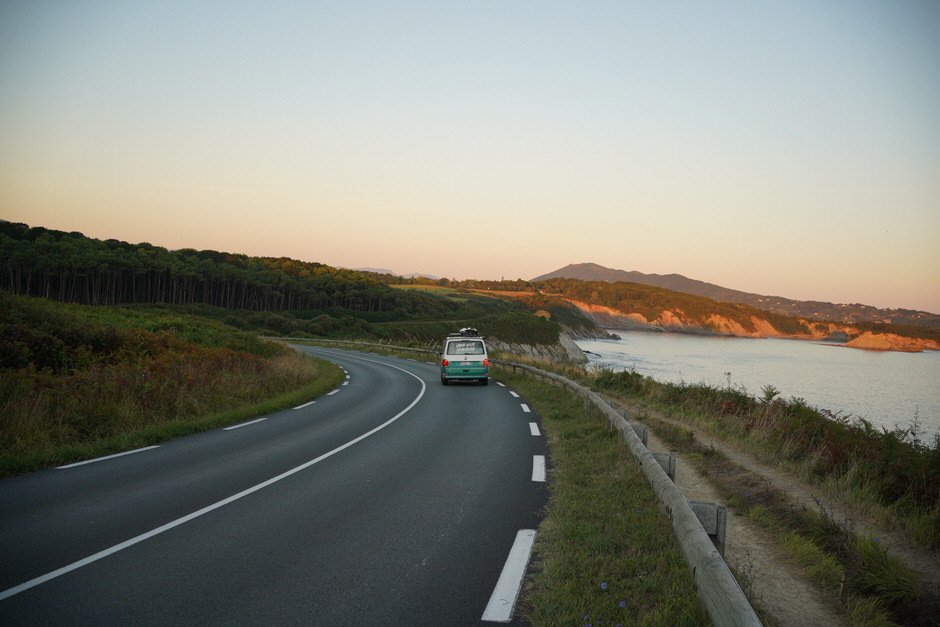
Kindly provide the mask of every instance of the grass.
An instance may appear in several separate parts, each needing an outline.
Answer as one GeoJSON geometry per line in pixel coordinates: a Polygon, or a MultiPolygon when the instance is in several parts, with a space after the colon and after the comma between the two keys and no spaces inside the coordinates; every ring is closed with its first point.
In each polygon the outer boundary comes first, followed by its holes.
{"type": "Polygon", "coordinates": [[[853,420],[810,407],[801,399],[781,400],[771,386],[765,386],[763,398],[758,399],[733,388],[719,388],[703,385],[681,385],[659,382],[634,372],[602,372],[596,375],[594,386],[602,391],[641,401],[712,435],[735,443],[769,465],[780,466],[868,511],[884,523],[901,526],[914,544],[940,550],[940,441],[929,445],[918,439],[916,429],[878,430],[865,420],[853,420]]]}
{"type": "Polygon", "coordinates": [[[643,420],[676,451],[682,452],[719,491],[729,504],[772,533],[807,575],[828,593],[833,605],[841,610],[852,624],[876,625],[899,624],[909,625],[932,624],[933,617],[940,615],[940,601],[923,587],[916,575],[885,551],[875,539],[859,536],[846,526],[836,523],[827,512],[794,507],[785,496],[766,481],[735,464],[719,452],[698,443],[691,431],[646,415],[643,420]]]}
{"type": "Polygon", "coordinates": [[[572,624],[697,625],[709,623],[698,604],[691,573],[683,558],[668,518],[659,511],[657,498],[639,470],[625,445],[607,431],[597,413],[585,413],[583,403],[559,388],[501,370],[496,376],[522,394],[539,413],[551,449],[552,493],[547,514],[538,531],[532,575],[526,585],[520,607],[523,617],[534,625],[572,624]]]}
{"type": "Polygon", "coordinates": [[[118,308],[65,305],[39,299],[3,296],[0,323],[0,476],[30,471],[146,445],[267,413],[324,393],[340,382],[343,373],[336,367],[215,322],[171,312],[149,313],[118,308]]]}

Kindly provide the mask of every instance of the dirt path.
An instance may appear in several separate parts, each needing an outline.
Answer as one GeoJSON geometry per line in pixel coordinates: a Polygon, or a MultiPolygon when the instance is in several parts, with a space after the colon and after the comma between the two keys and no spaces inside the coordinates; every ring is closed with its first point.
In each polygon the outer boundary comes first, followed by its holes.
{"type": "MultiPolygon", "coordinates": [[[[883,547],[920,577],[923,582],[935,592],[940,592],[940,557],[927,550],[912,546],[900,530],[886,529],[866,514],[848,504],[824,495],[818,487],[811,486],[785,471],[767,466],[727,442],[712,438],[697,431],[695,437],[699,443],[715,448],[741,467],[765,479],[787,495],[796,504],[803,504],[814,510],[817,502],[828,511],[837,522],[850,525],[859,534],[876,536],[883,547]]],[[[689,428],[686,424],[644,407],[635,406],[627,410],[638,416],[640,410],[649,412],[658,419],[678,427],[689,428]]]]}
{"type": "MultiPolygon", "coordinates": [[[[843,616],[833,609],[828,599],[802,571],[771,534],[755,523],[729,509],[727,515],[726,562],[750,581],[749,596],[764,608],[773,620],[767,622],[783,626],[830,625],[847,625],[843,616]]],[[[711,485],[682,454],[677,453],[676,484],[688,499],[720,502],[724,500],[711,485]]],[[[669,451],[670,447],[661,441],[648,428],[648,447],[654,451],[669,451]]],[[[612,406],[626,409],[632,415],[638,415],[637,408],[613,400],[612,406]]],[[[656,418],[668,420],[657,413],[656,418]]],[[[631,422],[642,423],[634,418],[631,422]]]]}

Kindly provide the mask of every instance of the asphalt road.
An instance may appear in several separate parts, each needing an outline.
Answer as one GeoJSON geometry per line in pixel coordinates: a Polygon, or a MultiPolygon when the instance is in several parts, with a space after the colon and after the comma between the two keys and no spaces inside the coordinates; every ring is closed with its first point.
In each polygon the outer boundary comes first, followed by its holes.
{"type": "Polygon", "coordinates": [[[547,455],[543,437],[533,435],[529,423],[538,421],[506,387],[440,384],[436,365],[339,350],[304,348],[347,369],[347,383],[306,407],[282,411],[236,429],[212,431],[168,442],[157,448],[69,468],[55,469],[0,481],[0,624],[407,624],[461,625],[479,623],[519,530],[537,528],[547,497],[546,484],[533,481],[533,455],[547,455]]]}

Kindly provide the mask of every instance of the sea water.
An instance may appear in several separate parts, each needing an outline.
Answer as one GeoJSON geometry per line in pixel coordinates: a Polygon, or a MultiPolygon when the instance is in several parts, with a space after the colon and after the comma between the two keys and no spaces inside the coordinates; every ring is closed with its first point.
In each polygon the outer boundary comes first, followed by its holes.
{"type": "Polygon", "coordinates": [[[761,397],[763,386],[773,385],[784,399],[801,398],[814,407],[831,411],[843,416],[864,418],[876,426],[888,429],[910,427],[916,419],[922,441],[931,445],[935,434],[940,434],[940,352],[908,353],[859,350],[822,342],[795,340],[738,338],[672,333],[634,332],[613,330],[622,340],[578,340],[577,344],[587,352],[591,366],[620,370],[632,370],[664,382],[696,384],[742,389],[753,396],[761,397]]]}

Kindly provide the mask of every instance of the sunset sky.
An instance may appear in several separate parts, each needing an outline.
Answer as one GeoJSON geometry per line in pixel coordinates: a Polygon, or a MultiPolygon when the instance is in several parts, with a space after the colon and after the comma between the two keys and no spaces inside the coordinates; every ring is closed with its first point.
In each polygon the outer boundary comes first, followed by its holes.
{"type": "Polygon", "coordinates": [[[789,297],[940,311],[940,3],[935,1],[651,2],[173,2],[3,0],[0,4],[0,218],[104,238],[317,261],[343,267],[374,267],[460,278],[531,278],[575,261],[652,273],[677,273],[736,289],[789,297]]]}

